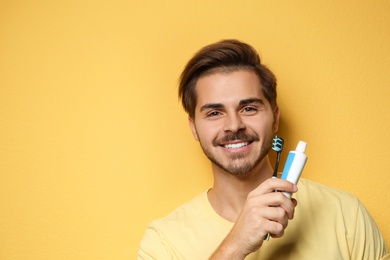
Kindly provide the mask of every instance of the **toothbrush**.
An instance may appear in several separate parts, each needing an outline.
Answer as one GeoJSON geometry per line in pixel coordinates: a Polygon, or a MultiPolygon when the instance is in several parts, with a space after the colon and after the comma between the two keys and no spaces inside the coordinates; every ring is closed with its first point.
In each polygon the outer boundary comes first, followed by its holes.
{"type": "Polygon", "coordinates": [[[272,178],[276,178],[277,176],[279,163],[280,159],[280,155],[283,149],[284,142],[283,138],[279,137],[276,135],[273,140],[273,144],[272,148],[277,154],[276,162],[272,178]]]}
{"type": "MultiPolygon", "coordinates": [[[[276,135],[273,140],[273,144],[272,148],[277,154],[276,162],[272,178],[277,178],[277,175],[280,158],[280,155],[283,149],[284,142],[283,138],[279,137],[276,135]]],[[[268,241],[270,236],[268,233],[266,236],[265,234],[264,240],[266,240],[268,241]]]]}

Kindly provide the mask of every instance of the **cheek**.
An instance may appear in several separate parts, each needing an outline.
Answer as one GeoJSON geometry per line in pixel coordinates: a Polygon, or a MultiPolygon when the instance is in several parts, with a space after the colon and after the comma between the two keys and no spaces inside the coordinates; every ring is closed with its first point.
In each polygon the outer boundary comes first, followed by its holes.
{"type": "Polygon", "coordinates": [[[271,119],[267,119],[261,118],[262,119],[258,119],[257,122],[251,122],[251,124],[248,123],[247,126],[247,131],[253,131],[257,133],[259,135],[269,134],[273,134],[275,130],[275,126],[274,121],[271,117],[271,119]],[[263,123],[260,124],[258,123],[259,121],[263,123]]]}
{"type": "Polygon", "coordinates": [[[218,137],[221,132],[219,127],[215,124],[197,124],[197,129],[196,127],[198,139],[198,141],[207,142],[211,142],[218,137]]]}

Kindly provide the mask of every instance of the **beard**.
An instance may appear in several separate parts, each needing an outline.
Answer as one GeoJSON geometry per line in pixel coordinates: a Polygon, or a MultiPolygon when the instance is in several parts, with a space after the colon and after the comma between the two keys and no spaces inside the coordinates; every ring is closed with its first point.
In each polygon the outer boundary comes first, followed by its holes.
{"type": "MultiPolygon", "coordinates": [[[[255,160],[251,160],[244,154],[239,154],[232,155],[229,159],[227,163],[223,163],[221,159],[219,159],[209,150],[200,143],[203,151],[209,160],[214,164],[226,172],[234,176],[240,177],[244,177],[254,169],[268,154],[272,146],[273,138],[268,136],[264,141],[259,154],[255,160]]],[[[222,143],[238,140],[245,142],[251,142],[260,141],[259,137],[255,134],[253,135],[249,135],[242,131],[240,131],[235,134],[231,133],[230,134],[226,134],[223,138],[217,139],[213,141],[213,146],[218,146],[222,143]]]]}

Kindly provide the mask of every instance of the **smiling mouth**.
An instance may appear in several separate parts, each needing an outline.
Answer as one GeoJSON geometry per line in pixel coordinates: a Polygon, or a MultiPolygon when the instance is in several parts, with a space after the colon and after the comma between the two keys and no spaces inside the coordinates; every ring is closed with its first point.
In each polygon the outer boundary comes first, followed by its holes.
{"type": "Polygon", "coordinates": [[[223,147],[229,149],[238,149],[246,146],[250,144],[252,142],[240,142],[242,143],[226,144],[221,147],[223,147]]]}

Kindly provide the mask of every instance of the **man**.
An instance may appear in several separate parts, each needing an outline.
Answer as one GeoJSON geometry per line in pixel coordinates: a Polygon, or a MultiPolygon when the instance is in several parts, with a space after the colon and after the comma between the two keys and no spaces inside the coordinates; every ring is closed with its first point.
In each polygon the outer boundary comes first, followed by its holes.
{"type": "Polygon", "coordinates": [[[278,128],[280,112],[276,100],[276,79],[272,72],[262,64],[257,52],[250,46],[236,40],[226,40],[204,47],[188,62],[181,76],[179,94],[184,108],[189,115],[189,125],[195,140],[199,141],[204,153],[211,160],[214,179],[213,187],[177,209],[164,218],[152,222],[147,229],[139,250],[139,259],[371,259],[390,259],[387,247],[380,232],[364,206],[352,195],[303,179],[299,182],[299,193],[296,185],[278,178],[271,178],[273,171],[268,155],[272,144],[272,140],[278,128]],[[295,198],[290,199],[275,190],[293,193],[295,198]],[[263,238],[268,234],[273,238],[268,241],[263,238]]]}

